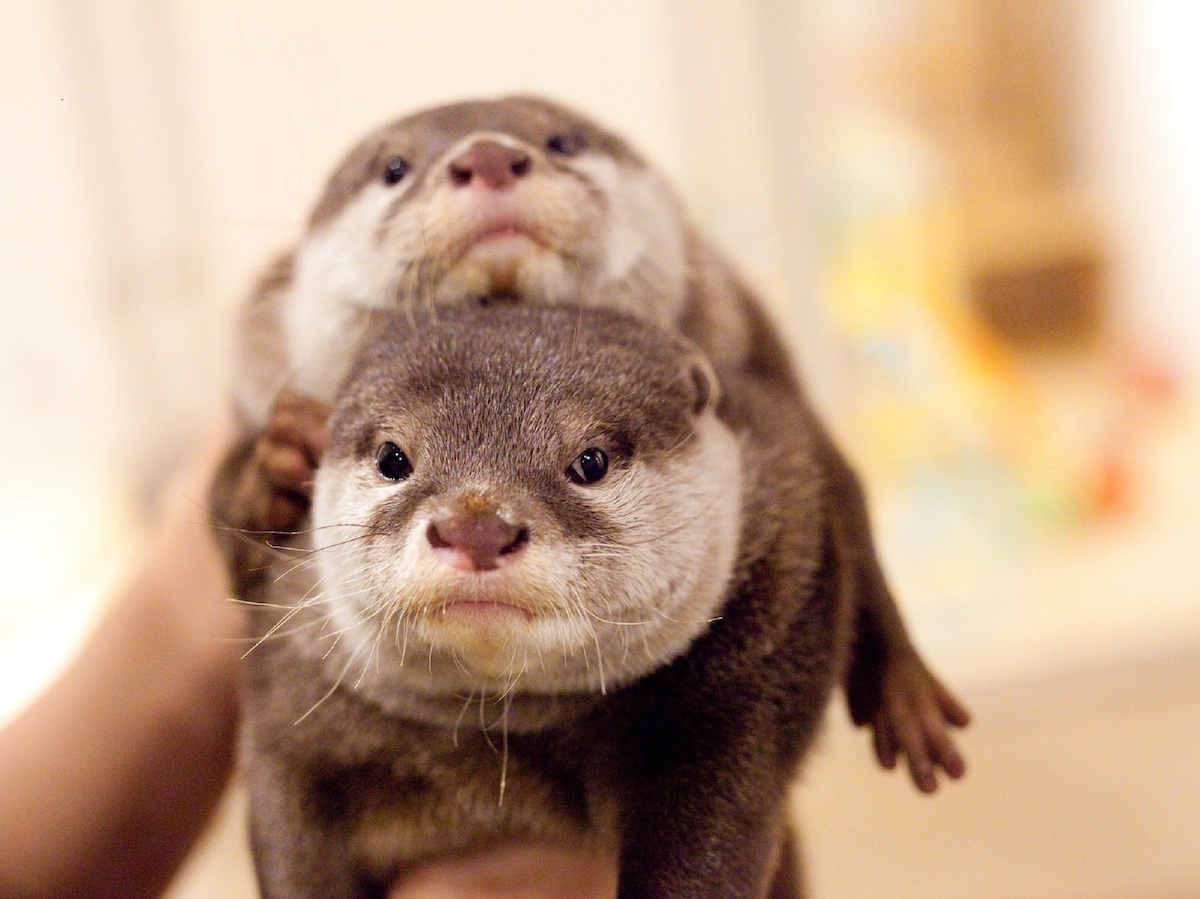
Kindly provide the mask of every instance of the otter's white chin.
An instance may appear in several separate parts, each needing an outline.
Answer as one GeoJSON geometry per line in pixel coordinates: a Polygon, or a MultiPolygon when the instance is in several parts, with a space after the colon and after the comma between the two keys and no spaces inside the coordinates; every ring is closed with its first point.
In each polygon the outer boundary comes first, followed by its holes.
{"type": "Polygon", "coordinates": [[[528,234],[513,230],[502,230],[484,236],[467,251],[464,258],[481,265],[494,264],[509,264],[523,260],[541,249],[540,244],[528,234]]]}
{"type": "Polygon", "coordinates": [[[529,299],[543,301],[570,292],[573,283],[561,256],[524,234],[513,232],[503,232],[474,244],[445,275],[436,290],[436,298],[443,301],[486,296],[521,296],[529,299]]]}
{"type": "Polygon", "coordinates": [[[424,682],[424,687],[435,692],[470,690],[490,684],[509,684],[519,678],[524,688],[588,690],[591,686],[587,671],[597,666],[596,650],[585,644],[587,629],[565,615],[536,615],[518,607],[492,602],[462,602],[419,616],[412,624],[410,635],[424,661],[416,670],[407,670],[404,680],[411,684],[413,676],[424,682]]]}
{"type": "Polygon", "coordinates": [[[457,601],[425,616],[422,624],[425,638],[436,652],[456,660],[466,674],[488,680],[496,678],[510,678],[521,671],[531,651],[536,652],[536,646],[531,646],[534,616],[528,610],[506,603],[490,601],[457,601]]]}

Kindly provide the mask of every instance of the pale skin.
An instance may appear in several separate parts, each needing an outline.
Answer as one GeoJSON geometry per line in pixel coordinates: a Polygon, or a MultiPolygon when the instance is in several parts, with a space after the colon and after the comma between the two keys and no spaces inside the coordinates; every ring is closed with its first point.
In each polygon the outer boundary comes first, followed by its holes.
{"type": "MultiPolygon", "coordinates": [[[[170,487],[154,531],[137,565],[113,597],[94,632],[64,675],[0,733],[0,899],[41,899],[45,897],[154,897],[162,893],[205,827],[232,774],[238,710],[239,657],[244,650],[245,617],[229,599],[230,587],[203,512],[203,498],[225,442],[221,435],[182,473],[170,487]]],[[[393,886],[389,899],[503,899],[507,897],[611,899],[616,895],[616,859],[571,847],[510,845],[464,858],[433,859],[393,886]]]]}

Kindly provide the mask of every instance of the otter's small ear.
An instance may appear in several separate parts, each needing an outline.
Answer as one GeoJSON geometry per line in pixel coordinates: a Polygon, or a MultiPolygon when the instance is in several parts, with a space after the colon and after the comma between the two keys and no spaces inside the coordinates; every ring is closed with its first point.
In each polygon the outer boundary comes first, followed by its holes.
{"type": "Polygon", "coordinates": [[[716,408],[720,399],[720,386],[715,370],[705,357],[697,354],[688,359],[685,370],[686,378],[692,392],[692,412],[698,416],[716,408]]]}

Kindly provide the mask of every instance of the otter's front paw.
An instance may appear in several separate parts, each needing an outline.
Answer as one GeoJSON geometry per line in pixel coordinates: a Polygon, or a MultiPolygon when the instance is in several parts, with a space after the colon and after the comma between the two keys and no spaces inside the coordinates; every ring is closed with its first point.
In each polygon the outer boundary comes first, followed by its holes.
{"type": "Polygon", "coordinates": [[[940,767],[951,778],[957,779],[966,772],[966,763],[952,736],[951,727],[965,727],[971,718],[967,709],[926,667],[916,653],[911,651],[891,657],[874,671],[872,689],[849,689],[851,714],[855,724],[872,726],[875,750],[880,763],[889,770],[896,766],[900,753],[906,757],[910,774],[918,789],[927,793],[935,792],[938,785],[936,769],[940,767]]]}
{"type": "Polygon", "coordinates": [[[251,509],[251,520],[245,523],[260,531],[285,535],[299,527],[309,508],[315,471],[324,452],[327,435],[326,427],[330,411],[329,405],[292,391],[283,391],[277,399],[270,420],[255,446],[246,481],[246,499],[251,509]]]}

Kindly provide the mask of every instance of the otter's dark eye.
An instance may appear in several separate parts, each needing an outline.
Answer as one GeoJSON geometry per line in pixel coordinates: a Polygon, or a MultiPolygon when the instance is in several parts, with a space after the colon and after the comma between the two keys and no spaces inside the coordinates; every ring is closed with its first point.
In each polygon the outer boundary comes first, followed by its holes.
{"type": "Polygon", "coordinates": [[[557,155],[570,157],[576,155],[583,148],[583,142],[581,138],[567,133],[555,133],[547,139],[546,146],[549,151],[557,155]]]}
{"type": "Polygon", "coordinates": [[[396,482],[406,479],[413,471],[412,464],[404,452],[396,444],[389,442],[384,442],[377,451],[375,461],[376,467],[380,475],[386,480],[396,482]]]}
{"type": "Polygon", "coordinates": [[[601,449],[593,447],[587,449],[572,462],[567,471],[568,478],[578,484],[584,485],[596,483],[606,475],[609,463],[607,456],[601,449]]]}
{"type": "Polygon", "coordinates": [[[383,176],[384,182],[389,185],[394,185],[403,179],[408,173],[410,169],[409,163],[402,156],[392,156],[387,160],[383,176]]]}

